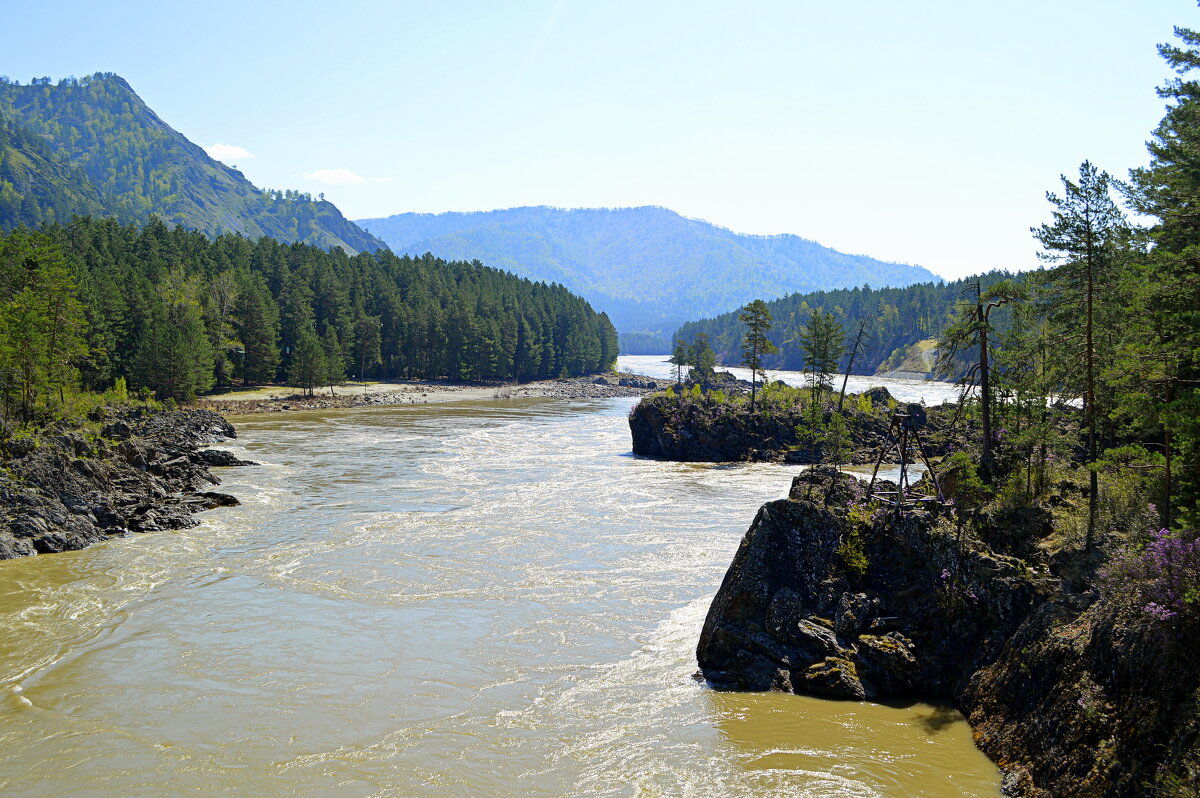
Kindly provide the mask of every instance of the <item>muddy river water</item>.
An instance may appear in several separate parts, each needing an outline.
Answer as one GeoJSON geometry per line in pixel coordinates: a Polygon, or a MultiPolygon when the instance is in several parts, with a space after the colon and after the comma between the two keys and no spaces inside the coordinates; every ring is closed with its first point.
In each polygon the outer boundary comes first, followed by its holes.
{"type": "Polygon", "coordinates": [[[695,680],[694,647],[710,601],[757,506],[785,494],[796,468],[769,464],[725,466],[658,462],[632,457],[626,418],[633,399],[608,400],[508,400],[286,414],[241,418],[231,449],[263,466],[222,470],[223,490],[241,497],[243,506],[210,511],[196,529],[146,534],[71,553],[0,562],[0,794],[7,796],[307,795],[328,796],[997,796],[999,773],[972,745],[968,724],[953,710],[924,704],[884,706],[770,694],[720,694],[695,680]]]}

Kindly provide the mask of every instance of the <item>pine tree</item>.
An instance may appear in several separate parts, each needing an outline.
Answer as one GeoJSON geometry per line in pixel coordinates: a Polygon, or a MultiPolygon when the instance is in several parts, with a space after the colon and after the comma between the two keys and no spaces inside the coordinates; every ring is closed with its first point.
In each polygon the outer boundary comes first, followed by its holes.
{"type": "Polygon", "coordinates": [[[278,339],[278,309],[262,275],[257,273],[245,276],[239,288],[233,311],[234,325],[243,348],[241,369],[244,386],[253,382],[268,382],[274,379],[279,360],[278,339]]]}
{"type": "MultiPolygon", "coordinates": [[[[1125,360],[1136,394],[1130,398],[1140,403],[1134,413],[1150,411],[1161,432],[1161,448],[1164,455],[1164,522],[1194,528],[1200,525],[1200,399],[1200,260],[1200,216],[1197,212],[1197,199],[1200,195],[1200,80],[1175,78],[1157,91],[1171,103],[1147,147],[1152,159],[1148,167],[1132,171],[1134,209],[1158,220],[1150,232],[1154,247],[1141,276],[1136,305],[1127,316],[1136,337],[1125,360]]],[[[1180,76],[1200,70],[1200,32],[1185,28],[1174,30],[1184,46],[1160,44],[1159,53],[1180,76]]]]}
{"type": "Polygon", "coordinates": [[[287,378],[289,384],[304,389],[305,394],[310,396],[314,394],[316,386],[324,384],[327,376],[326,356],[321,340],[312,324],[308,323],[296,332],[296,342],[289,362],[287,378]]]}
{"type": "Polygon", "coordinates": [[[1080,167],[1080,179],[1077,185],[1063,176],[1064,196],[1048,192],[1047,199],[1053,206],[1053,222],[1033,229],[1034,235],[1044,248],[1043,259],[1056,264],[1043,281],[1042,294],[1048,299],[1051,319],[1057,321],[1060,337],[1057,346],[1080,354],[1063,364],[1071,371],[1083,370],[1081,390],[1087,435],[1086,464],[1089,468],[1089,513],[1086,544],[1090,551],[1093,545],[1098,505],[1098,478],[1095,465],[1098,457],[1098,422],[1101,414],[1097,404],[1097,383],[1100,368],[1096,343],[1103,296],[1107,287],[1115,282],[1115,268],[1120,251],[1130,238],[1124,216],[1111,197],[1112,179],[1086,160],[1080,167]]]}
{"type": "Polygon", "coordinates": [[[716,359],[715,353],[709,343],[707,333],[698,333],[693,340],[688,350],[687,361],[692,369],[689,376],[692,380],[703,383],[709,383],[713,378],[715,373],[716,359]]]}
{"type": "Polygon", "coordinates": [[[808,381],[813,394],[813,406],[819,406],[821,395],[826,391],[832,389],[832,374],[836,372],[838,363],[843,353],[844,330],[832,313],[818,308],[811,313],[808,321],[802,329],[800,335],[800,343],[805,361],[805,369],[809,374],[808,381]]]}
{"type": "Polygon", "coordinates": [[[331,396],[335,395],[333,386],[342,384],[346,381],[345,360],[345,353],[340,343],[336,329],[331,325],[327,329],[325,334],[322,338],[322,347],[325,359],[325,379],[330,389],[331,396]]]}
{"type": "Polygon", "coordinates": [[[153,308],[149,326],[144,331],[135,356],[132,370],[137,382],[153,389],[160,398],[187,400],[212,387],[213,355],[201,315],[198,280],[185,276],[182,268],[177,267],[166,272],[157,286],[159,301],[153,308]]]}
{"type": "Polygon", "coordinates": [[[746,325],[746,331],[743,340],[743,353],[742,364],[751,371],[752,385],[750,412],[755,411],[757,378],[761,374],[765,376],[762,358],[779,351],[777,346],[766,336],[772,325],[772,316],[764,301],[758,298],[745,306],[738,319],[746,325]]]}
{"type": "Polygon", "coordinates": [[[676,383],[677,388],[682,386],[682,371],[684,367],[688,365],[689,355],[689,348],[685,341],[681,339],[676,339],[674,345],[673,353],[669,361],[674,367],[676,383]]]}

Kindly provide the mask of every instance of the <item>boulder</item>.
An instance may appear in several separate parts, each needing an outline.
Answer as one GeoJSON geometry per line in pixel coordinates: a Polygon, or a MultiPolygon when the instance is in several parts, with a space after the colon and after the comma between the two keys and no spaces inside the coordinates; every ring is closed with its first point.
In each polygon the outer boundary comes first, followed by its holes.
{"type": "Polygon", "coordinates": [[[870,598],[864,593],[853,593],[842,593],[838,603],[834,623],[834,628],[838,636],[850,639],[857,638],[859,634],[868,624],[872,618],[878,615],[879,600],[870,598]]]}
{"type": "Polygon", "coordinates": [[[869,389],[861,394],[869,401],[874,408],[887,408],[892,398],[890,393],[885,387],[877,386],[869,389]]]}
{"type": "Polygon", "coordinates": [[[190,456],[191,461],[211,467],[233,467],[258,465],[254,461],[241,460],[228,451],[212,449],[204,449],[196,452],[190,456]]]}
{"type": "Polygon", "coordinates": [[[804,692],[828,697],[861,700],[866,699],[866,692],[862,683],[858,677],[856,665],[852,660],[830,657],[821,662],[812,664],[800,674],[800,682],[797,686],[802,687],[804,692]]]}

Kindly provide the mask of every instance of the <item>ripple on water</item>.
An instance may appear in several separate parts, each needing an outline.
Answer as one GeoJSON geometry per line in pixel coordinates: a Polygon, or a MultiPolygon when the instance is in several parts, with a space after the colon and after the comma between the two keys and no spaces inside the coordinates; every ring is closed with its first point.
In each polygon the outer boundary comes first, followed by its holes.
{"type": "Polygon", "coordinates": [[[708,604],[758,504],[785,494],[795,468],[776,465],[703,466],[628,457],[627,400],[574,402],[523,400],[254,417],[242,422],[232,450],[264,467],[222,470],[223,486],[244,504],[207,513],[197,529],[140,536],[69,554],[0,566],[0,709],[0,787],[6,795],[211,793],[334,795],[712,795],[998,795],[996,770],[973,748],[964,722],[935,708],[821,702],[791,696],[717,693],[694,680],[694,647],[708,604]]]}

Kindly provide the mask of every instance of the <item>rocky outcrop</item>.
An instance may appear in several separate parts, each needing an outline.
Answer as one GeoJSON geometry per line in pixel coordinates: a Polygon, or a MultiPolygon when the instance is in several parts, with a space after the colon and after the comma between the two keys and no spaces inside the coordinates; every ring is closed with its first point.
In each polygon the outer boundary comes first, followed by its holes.
{"type": "Polygon", "coordinates": [[[249,465],[225,452],[201,447],[236,435],[231,425],[215,412],[200,410],[157,412],[143,409],[100,411],[92,420],[89,434],[62,424],[37,436],[11,439],[3,443],[3,469],[0,473],[0,559],[79,549],[105,539],[135,532],[193,527],[198,523],[191,515],[202,510],[237,504],[237,498],[205,489],[220,482],[208,469],[213,466],[249,465]]]}
{"type": "MultiPolygon", "coordinates": [[[[698,399],[659,394],[641,400],[630,412],[629,421],[634,453],[644,456],[688,462],[778,461],[811,463],[813,454],[802,445],[797,429],[806,426],[803,409],[797,406],[784,409],[769,406],[752,414],[745,403],[734,404],[702,397],[698,399]]],[[[873,463],[889,431],[891,398],[886,388],[872,388],[864,396],[874,410],[863,412],[848,397],[844,415],[851,440],[850,463],[873,463]]],[[[917,405],[909,405],[927,419],[925,434],[929,455],[944,454],[934,439],[953,414],[953,405],[927,409],[917,405]]]]}
{"type": "MultiPolygon", "coordinates": [[[[969,717],[979,746],[1002,766],[1006,794],[1021,796],[1195,796],[1200,777],[1200,656],[1192,645],[1151,622],[1144,611],[1129,611],[1089,593],[1071,593],[1071,584],[1029,570],[1021,560],[996,553],[982,540],[959,540],[951,524],[923,512],[871,514],[859,501],[857,484],[828,471],[809,471],[795,478],[789,499],[764,504],[747,532],[709,610],[696,653],[703,674],[718,689],[777,690],[849,699],[923,695],[953,699],[969,717]]],[[[1042,518],[1019,519],[1037,528],[1042,518]]]]}
{"type": "Polygon", "coordinates": [[[655,396],[641,401],[632,409],[629,420],[634,452],[639,455],[688,462],[717,462],[782,459],[796,441],[794,419],[785,416],[751,415],[747,413],[714,411],[710,415],[701,404],[680,402],[666,397],[655,396]]]}
{"type": "Polygon", "coordinates": [[[710,609],[696,653],[703,673],[715,685],[753,691],[782,685],[793,692],[850,698],[874,698],[907,694],[954,695],[981,665],[994,660],[1007,640],[1053,584],[1025,576],[1016,562],[981,550],[959,553],[954,534],[925,512],[877,518],[858,528],[843,509],[858,488],[852,477],[817,471],[796,476],[791,498],[764,505],[746,535],[710,609]],[[859,547],[868,564],[864,574],[848,566],[848,548],[859,547]]]}
{"type": "Polygon", "coordinates": [[[1131,612],[1089,595],[1066,595],[1039,608],[1015,634],[997,660],[976,672],[958,698],[969,717],[978,746],[1007,769],[1006,783],[1011,794],[1049,798],[1062,795],[1096,798],[1112,796],[1200,796],[1200,653],[1193,643],[1165,630],[1140,611],[1131,612]]]}

